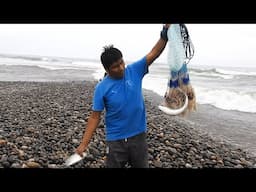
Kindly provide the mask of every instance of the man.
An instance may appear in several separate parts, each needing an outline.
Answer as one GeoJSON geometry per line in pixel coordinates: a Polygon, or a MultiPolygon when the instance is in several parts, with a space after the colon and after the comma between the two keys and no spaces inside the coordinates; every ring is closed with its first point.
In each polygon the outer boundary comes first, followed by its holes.
{"type": "Polygon", "coordinates": [[[160,34],[160,38],[149,53],[139,60],[131,64],[126,67],[121,51],[111,45],[104,47],[104,50],[101,55],[101,61],[107,74],[97,85],[94,92],[92,111],[89,119],[81,142],[76,152],[81,155],[86,149],[100,121],[101,113],[105,107],[106,111],[105,121],[106,125],[106,142],[107,148],[106,167],[111,168],[124,168],[128,163],[131,167],[138,168],[145,168],[149,167],[148,160],[148,147],[146,139],[146,132],[147,130],[145,106],[142,91],[142,80],[144,75],[148,73],[148,68],[160,55],[166,46],[168,40],[167,33],[170,24],[165,24],[160,34]]]}

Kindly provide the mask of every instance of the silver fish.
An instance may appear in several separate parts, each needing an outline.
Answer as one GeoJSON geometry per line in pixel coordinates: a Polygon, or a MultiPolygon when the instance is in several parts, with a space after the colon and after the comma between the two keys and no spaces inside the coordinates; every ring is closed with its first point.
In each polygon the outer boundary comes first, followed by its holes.
{"type": "Polygon", "coordinates": [[[171,115],[177,115],[181,113],[187,108],[188,104],[188,97],[189,96],[185,95],[186,96],[184,105],[180,108],[178,109],[172,109],[168,107],[161,105],[160,105],[157,107],[165,113],[171,115]]]}
{"type": "Polygon", "coordinates": [[[82,157],[80,155],[76,153],[75,153],[72,155],[67,159],[66,158],[65,164],[66,166],[70,166],[82,160],[83,158],[84,160],[84,158],[87,154],[84,152],[82,155],[82,157]]]}

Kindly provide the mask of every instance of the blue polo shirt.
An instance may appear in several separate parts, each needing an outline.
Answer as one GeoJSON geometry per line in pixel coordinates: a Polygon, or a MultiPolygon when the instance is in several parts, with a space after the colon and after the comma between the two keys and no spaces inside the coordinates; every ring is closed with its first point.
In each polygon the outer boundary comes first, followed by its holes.
{"type": "Polygon", "coordinates": [[[93,103],[92,110],[97,111],[102,111],[106,109],[105,123],[106,125],[106,141],[112,141],[127,138],[138,134],[146,131],[146,116],[144,100],[142,92],[142,80],[144,75],[148,73],[148,66],[146,62],[146,56],[141,59],[133,63],[126,66],[123,78],[121,79],[112,79],[111,77],[107,76],[100,82],[96,85],[94,93],[93,103]]]}

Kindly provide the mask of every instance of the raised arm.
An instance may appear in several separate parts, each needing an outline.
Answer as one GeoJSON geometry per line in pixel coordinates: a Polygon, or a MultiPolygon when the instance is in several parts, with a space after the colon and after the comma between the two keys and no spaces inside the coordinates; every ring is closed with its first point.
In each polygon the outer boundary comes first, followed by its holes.
{"type": "Polygon", "coordinates": [[[161,32],[160,38],[149,53],[146,56],[147,64],[150,65],[160,56],[166,46],[168,40],[167,37],[167,31],[170,25],[171,24],[165,24],[163,27],[162,31],[161,32]]]}

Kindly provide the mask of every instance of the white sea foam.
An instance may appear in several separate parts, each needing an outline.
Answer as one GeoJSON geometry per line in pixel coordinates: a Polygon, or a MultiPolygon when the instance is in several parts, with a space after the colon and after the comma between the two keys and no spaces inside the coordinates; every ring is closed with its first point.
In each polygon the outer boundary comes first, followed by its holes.
{"type": "MultiPolygon", "coordinates": [[[[190,73],[190,79],[196,93],[198,103],[203,104],[209,104],[222,109],[229,110],[236,110],[246,112],[256,113],[256,68],[253,69],[249,68],[224,68],[207,67],[209,68],[201,67],[187,66],[190,73]]],[[[1,57],[0,55],[0,68],[7,65],[36,66],[52,70],[63,69],[78,70],[89,69],[94,71],[93,76],[96,80],[103,78],[105,72],[100,62],[96,60],[74,59],[63,58],[33,57],[7,57],[9,56],[1,57]]],[[[163,96],[167,88],[169,73],[168,66],[164,63],[153,63],[149,70],[149,74],[147,74],[143,80],[143,88],[151,90],[162,96],[163,96]]],[[[4,73],[4,71],[0,69],[0,73],[4,73]]],[[[7,73],[1,76],[6,77],[7,73]]],[[[12,75],[11,71],[7,71],[12,75]]]]}

